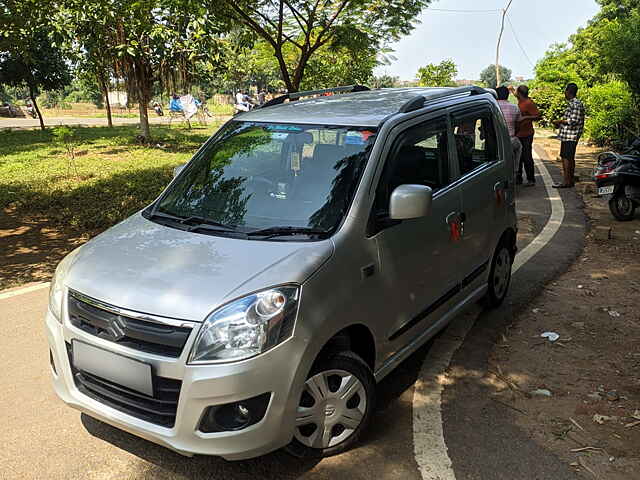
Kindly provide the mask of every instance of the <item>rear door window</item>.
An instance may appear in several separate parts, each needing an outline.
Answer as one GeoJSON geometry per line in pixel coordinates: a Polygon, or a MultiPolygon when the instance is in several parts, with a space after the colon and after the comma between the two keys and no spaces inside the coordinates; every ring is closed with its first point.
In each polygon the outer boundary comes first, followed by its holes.
{"type": "Polygon", "coordinates": [[[491,110],[487,108],[483,108],[470,111],[456,112],[452,117],[452,123],[457,157],[461,176],[464,176],[487,164],[498,160],[497,138],[491,110]]]}

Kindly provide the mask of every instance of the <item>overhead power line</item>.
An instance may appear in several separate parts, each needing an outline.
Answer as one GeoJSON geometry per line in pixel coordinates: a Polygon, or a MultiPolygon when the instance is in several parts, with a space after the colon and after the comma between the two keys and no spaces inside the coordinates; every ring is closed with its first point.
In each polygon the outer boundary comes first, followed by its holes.
{"type": "Polygon", "coordinates": [[[453,9],[449,9],[433,8],[429,7],[427,12],[431,11],[451,13],[459,13],[478,14],[497,13],[501,11],[500,9],[473,10],[453,9]]]}
{"type": "Polygon", "coordinates": [[[512,32],[517,43],[520,49],[532,68],[536,68],[534,64],[531,60],[519,39],[515,29],[510,19],[509,15],[506,16],[506,17],[512,32]]]}

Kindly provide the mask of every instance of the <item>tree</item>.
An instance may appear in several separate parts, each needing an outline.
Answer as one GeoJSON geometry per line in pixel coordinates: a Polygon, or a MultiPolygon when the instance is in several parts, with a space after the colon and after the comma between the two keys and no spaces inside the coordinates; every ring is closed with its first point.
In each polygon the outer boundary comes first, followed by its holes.
{"type": "Polygon", "coordinates": [[[312,90],[325,88],[330,86],[359,84],[364,85],[368,84],[373,76],[373,70],[378,63],[376,52],[371,50],[354,50],[348,47],[336,47],[331,46],[321,48],[310,60],[306,68],[305,74],[300,86],[302,90],[312,90]]]}
{"type": "Polygon", "coordinates": [[[64,53],[57,45],[48,15],[52,7],[46,0],[7,0],[0,11],[0,84],[17,87],[23,85],[27,86],[30,98],[39,118],[41,129],[45,129],[44,121],[36,100],[38,93],[42,90],[53,90],[61,88],[70,83],[71,77],[64,53]]]}
{"type": "Polygon", "coordinates": [[[62,32],[68,32],[67,41],[68,48],[74,50],[79,76],[85,84],[94,84],[98,86],[105,103],[107,116],[108,126],[113,127],[111,107],[109,99],[110,84],[116,57],[114,42],[112,7],[108,2],[87,2],[80,0],[64,0],[66,8],[59,23],[62,32]]]}
{"type": "Polygon", "coordinates": [[[418,77],[420,86],[435,87],[444,87],[455,86],[456,84],[454,80],[458,72],[456,64],[451,60],[444,60],[438,64],[428,64],[418,70],[418,77]]]}
{"type": "Polygon", "coordinates": [[[372,88],[394,88],[398,86],[400,82],[399,77],[393,76],[386,74],[382,74],[384,75],[374,77],[372,80],[372,88]]]}
{"type": "Polygon", "coordinates": [[[628,83],[637,99],[640,99],[640,10],[634,10],[631,14],[611,21],[605,21],[598,33],[598,44],[597,51],[605,69],[617,75],[628,83]]]}
{"type": "Polygon", "coordinates": [[[85,57],[85,67],[92,70],[105,89],[108,75],[124,80],[129,98],[138,103],[140,119],[140,135],[145,142],[150,139],[148,108],[156,82],[160,82],[166,89],[182,88],[187,89],[197,75],[207,71],[201,64],[210,65],[218,61],[221,41],[219,34],[224,31],[214,10],[206,9],[199,0],[63,0],[66,10],[64,15],[73,33],[78,26],[82,35],[78,39],[85,57]],[[102,52],[108,61],[100,65],[96,60],[102,58],[102,52]]]}
{"type": "Polygon", "coordinates": [[[208,0],[211,7],[226,11],[232,19],[242,24],[269,44],[278,63],[282,78],[289,93],[298,91],[310,61],[322,47],[330,45],[337,50],[344,47],[351,48],[356,44],[361,52],[364,44],[368,50],[375,52],[387,42],[394,41],[414,28],[418,15],[432,0],[389,0],[384,2],[377,0],[295,0],[208,0]]]}
{"type": "MultiPolygon", "coordinates": [[[[496,72],[495,65],[490,65],[481,72],[480,76],[480,80],[489,88],[497,88],[496,72]]],[[[504,66],[500,65],[499,67],[502,84],[505,84],[512,81],[512,71],[504,66]]]]}

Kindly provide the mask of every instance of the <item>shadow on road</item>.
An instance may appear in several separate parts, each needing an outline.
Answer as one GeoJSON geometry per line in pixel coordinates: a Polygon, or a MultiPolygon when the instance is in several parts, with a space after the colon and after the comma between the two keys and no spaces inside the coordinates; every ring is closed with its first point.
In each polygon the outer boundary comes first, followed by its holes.
{"type": "MultiPolygon", "coordinates": [[[[378,401],[372,423],[361,438],[359,447],[334,459],[324,460],[320,471],[313,471],[313,478],[370,478],[374,463],[380,463],[384,471],[389,468],[395,469],[391,477],[406,478],[411,476],[397,472],[398,468],[417,471],[413,464],[411,423],[413,387],[432,342],[429,342],[410,357],[378,385],[378,401]],[[366,468],[354,468],[355,465],[367,465],[366,468]]],[[[141,464],[139,473],[142,478],[223,478],[236,480],[251,479],[284,479],[302,477],[319,464],[319,460],[294,458],[283,451],[277,451],[260,458],[236,462],[231,462],[215,457],[198,456],[188,458],[118,429],[82,413],[81,422],[90,434],[132,454],[148,464],[141,464]]]]}

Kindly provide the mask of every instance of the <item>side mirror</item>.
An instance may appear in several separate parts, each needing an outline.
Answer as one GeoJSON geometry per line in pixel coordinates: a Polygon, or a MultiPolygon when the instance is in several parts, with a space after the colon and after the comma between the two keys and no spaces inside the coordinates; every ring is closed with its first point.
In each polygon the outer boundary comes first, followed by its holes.
{"type": "Polygon", "coordinates": [[[176,166],[173,170],[173,176],[174,178],[178,176],[183,169],[185,168],[186,164],[181,164],[183,165],[176,166]]]}
{"type": "Polygon", "coordinates": [[[433,190],[428,186],[404,184],[397,187],[392,193],[390,200],[390,204],[389,215],[392,220],[405,220],[425,217],[431,212],[433,190]]]}

